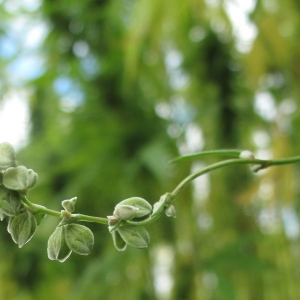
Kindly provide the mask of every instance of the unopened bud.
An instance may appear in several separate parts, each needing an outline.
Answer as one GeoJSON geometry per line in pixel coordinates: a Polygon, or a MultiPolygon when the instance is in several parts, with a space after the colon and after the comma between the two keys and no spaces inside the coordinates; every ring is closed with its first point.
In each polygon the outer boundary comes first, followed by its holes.
{"type": "Polygon", "coordinates": [[[116,205],[115,210],[116,210],[121,206],[130,206],[136,209],[135,210],[134,218],[142,218],[147,216],[151,214],[152,208],[151,204],[146,201],[145,199],[138,197],[132,197],[122,201],[116,205]]]}
{"type": "Polygon", "coordinates": [[[165,213],[167,217],[171,217],[176,218],[176,211],[174,206],[172,205],[170,205],[170,206],[166,208],[165,213]]]}
{"type": "Polygon", "coordinates": [[[136,213],[139,209],[140,208],[130,205],[117,205],[113,213],[113,215],[117,218],[124,220],[130,220],[134,218],[136,213]]]}
{"type": "Polygon", "coordinates": [[[62,205],[63,207],[66,211],[71,213],[75,211],[75,206],[77,199],[77,197],[72,198],[67,200],[62,201],[62,205]]]}

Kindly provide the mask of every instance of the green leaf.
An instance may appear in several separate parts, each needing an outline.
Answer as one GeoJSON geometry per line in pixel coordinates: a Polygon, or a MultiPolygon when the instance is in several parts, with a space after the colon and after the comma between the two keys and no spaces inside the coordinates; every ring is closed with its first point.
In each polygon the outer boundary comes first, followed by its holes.
{"type": "Polygon", "coordinates": [[[160,201],[159,201],[155,203],[154,204],[153,206],[152,217],[156,215],[158,215],[162,213],[165,207],[165,203],[164,203],[160,201]]]}
{"type": "Polygon", "coordinates": [[[7,200],[12,207],[18,212],[21,206],[21,197],[19,193],[19,192],[14,191],[10,190],[9,189],[7,196],[7,200]]]}
{"type": "Polygon", "coordinates": [[[3,221],[6,216],[4,213],[0,212],[0,221],[3,221]]]}
{"type": "Polygon", "coordinates": [[[0,212],[5,215],[12,216],[16,215],[18,209],[17,209],[16,205],[12,204],[9,202],[7,201],[10,199],[10,195],[9,195],[11,191],[10,191],[3,186],[0,186],[0,212]]]}
{"type": "Polygon", "coordinates": [[[32,237],[37,227],[36,220],[31,212],[27,211],[24,212],[16,216],[11,218],[11,222],[9,224],[9,228],[8,230],[10,233],[14,242],[18,244],[19,248],[23,247],[32,237]]]}
{"type": "Polygon", "coordinates": [[[0,200],[2,200],[7,199],[8,195],[7,195],[9,191],[10,190],[6,189],[3,185],[0,185],[0,200]]]}
{"type": "Polygon", "coordinates": [[[111,232],[113,240],[114,245],[117,250],[120,251],[124,251],[126,249],[127,245],[126,243],[122,238],[117,230],[111,232]]]}
{"type": "Polygon", "coordinates": [[[136,226],[119,226],[117,230],[124,241],[129,245],[136,248],[147,248],[150,242],[150,238],[149,234],[145,228],[136,226]]]}
{"type": "Polygon", "coordinates": [[[12,145],[8,143],[5,142],[0,144],[0,169],[5,169],[7,168],[16,166],[16,162],[15,151],[12,145]]]}
{"type": "Polygon", "coordinates": [[[58,260],[59,262],[63,262],[70,256],[72,252],[67,245],[65,238],[65,226],[58,226],[49,238],[48,241],[47,250],[48,258],[51,260],[58,260]]]}
{"type": "Polygon", "coordinates": [[[9,216],[14,216],[18,213],[17,212],[11,204],[6,200],[1,200],[0,203],[0,211],[1,213],[6,215],[9,216]]]}
{"type": "Polygon", "coordinates": [[[135,213],[134,218],[139,218],[144,217],[150,214],[152,210],[152,208],[151,204],[144,199],[139,197],[132,197],[122,201],[116,205],[115,209],[123,205],[127,205],[132,206],[138,208],[135,213]]]}
{"type": "Polygon", "coordinates": [[[22,166],[17,166],[19,167],[15,167],[9,168],[4,172],[3,181],[4,186],[9,189],[13,190],[22,191],[27,189],[29,184],[29,180],[28,171],[26,167],[22,166]]]}
{"type": "Polygon", "coordinates": [[[11,190],[9,190],[3,186],[0,186],[0,212],[10,216],[16,215],[20,208],[21,204],[21,198],[19,193],[11,190]]]}
{"type": "Polygon", "coordinates": [[[34,216],[36,220],[37,224],[37,226],[40,225],[41,221],[46,217],[46,214],[42,213],[35,213],[34,216]]]}
{"type": "Polygon", "coordinates": [[[76,253],[82,255],[87,255],[91,253],[94,243],[94,236],[90,229],[85,226],[77,224],[67,224],[69,225],[65,225],[66,230],[65,231],[65,236],[66,242],[69,248],[76,253]]]}
{"type": "Polygon", "coordinates": [[[10,217],[8,223],[7,229],[8,233],[12,234],[11,233],[11,224],[15,217],[10,217]]]}

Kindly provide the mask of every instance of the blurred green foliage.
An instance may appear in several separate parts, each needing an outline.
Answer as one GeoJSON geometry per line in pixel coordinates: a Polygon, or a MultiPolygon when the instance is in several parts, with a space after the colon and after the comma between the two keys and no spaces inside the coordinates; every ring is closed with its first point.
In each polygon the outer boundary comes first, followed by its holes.
{"type": "MultiPolygon", "coordinates": [[[[39,182],[29,195],[31,201],[59,210],[61,201],[77,196],[76,212],[104,217],[111,214],[116,204],[125,198],[136,196],[144,198],[153,203],[190,173],[208,162],[186,163],[170,166],[166,162],[180,153],[190,153],[204,149],[243,148],[254,151],[257,155],[278,158],[299,154],[300,144],[298,140],[300,92],[300,46],[299,41],[300,1],[257,0],[248,16],[256,32],[248,48],[240,48],[233,18],[229,18],[228,5],[240,1],[163,0],[120,1],[114,0],[42,0],[35,10],[21,8],[14,12],[6,0],[1,10],[2,19],[7,22],[18,14],[36,19],[47,28],[45,40],[36,54],[43,58],[43,68],[39,75],[24,81],[22,88],[28,90],[31,126],[29,142],[18,154],[18,161],[39,173],[39,182]]],[[[13,243],[6,231],[6,224],[0,224],[0,298],[9,300],[54,299],[60,300],[133,299],[269,300],[298,299],[300,293],[299,188],[297,181],[299,166],[273,167],[255,176],[244,166],[217,171],[199,180],[176,199],[177,219],[163,218],[148,228],[152,240],[148,250],[128,248],[125,252],[116,252],[106,226],[87,224],[95,235],[95,246],[91,255],[87,257],[73,255],[63,264],[47,260],[46,255],[47,240],[59,221],[48,216],[40,225],[34,238],[21,250],[13,243]]],[[[19,56],[15,54],[9,58],[1,56],[2,92],[11,87],[4,67],[19,56]]],[[[0,47],[7,30],[2,25],[0,35],[0,47]]]]}

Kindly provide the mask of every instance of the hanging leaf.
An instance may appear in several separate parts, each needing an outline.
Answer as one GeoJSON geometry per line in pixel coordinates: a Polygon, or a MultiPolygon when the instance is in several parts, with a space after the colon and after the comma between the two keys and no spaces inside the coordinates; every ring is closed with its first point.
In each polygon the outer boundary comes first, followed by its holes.
{"type": "Polygon", "coordinates": [[[94,236],[90,229],[85,226],[77,224],[68,224],[70,225],[65,225],[65,236],[66,242],[69,248],[76,253],[82,255],[87,255],[91,253],[94,243],[94,236]]]}
{"type": "Polygon", "coordinates": [[[65,238],[65,226],[58,226],[49,238],[48,241],[47,250],[48,258],[51,260],[58,260],[59,262],[63,262],[70,256],[72,252],[67,245],[65,238]]]}
{"type": "Polygon", "coordinates": [[[21,205],[21,201],[20,194],[17,192],[10,190],[6,189],[4,186],[0,186],[0,212],[1,212],[6,215],[11,216],[16,215],[19,210],[21,205]]]}
{"type": "Polygon", "coordinates": [[[21,206],[21,197],[19,193],[19,192],[14,191],[10,190],[9,189],[7,196],[7,200],[10,205],[18,212],[21,206]]]}
{"type": "Polygon", "coordinates": [[[31,212],[27,211],[26,211],[12,218],[10,223],[9,224],[9,231],[11,235],[14,242],[21,248],[31,239],[37,227],[36,220],[31,212]]]}
{"type": "Polygon", "coordinates": [[[37,224],[37,226],[40,225],[41,221],[46,217],[46,214],[42,213],[35,213],[34,216],[36,220],[37,224]]]}
{"type": "Polygon", "coordinates": [[[0,212],[0,221],[3,221],[6,216],[4,213],[0,212]]]}
{"type": "Polygon", "coordinates": [[[5,215],[10,216],[14,216],[18,213],[17,212],[12,205],[5,200],[1,200],[0,203],[0,212],[5,215]]]}
{"type": "Polygon", "coordinates": [[[126,249],[127,245],[126,243],[122,238],[117,230],[115,230],[111,232],[113,240],[114,245],[117,250],[120,251],[124,251],[126,249]]]}
{"type": "Polygon", "coordinates": [[[150,238],[149,234],[145,228],[136,226],[119,226],[117,230],[124,241],[129,245],[136,248],[147,248],[150,242],[150,238]]]}

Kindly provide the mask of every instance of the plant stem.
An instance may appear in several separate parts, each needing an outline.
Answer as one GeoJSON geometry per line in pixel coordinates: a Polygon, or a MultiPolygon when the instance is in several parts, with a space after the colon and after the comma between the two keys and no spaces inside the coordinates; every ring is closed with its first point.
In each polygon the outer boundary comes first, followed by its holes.
{"type": "Polygon", "coordinates": [[[33,203],[29,201],[25,195],[23,196],[22,197],[22,202],[34,212],[43,213],[49,215],[51,215],[55,217],[61,217],[61,212],[60,212],[46,208],[46,207],[36,204],[33,203]]]}
{"type": "Polygon", "coordinates": [[[149,218],[142,221],[137,222],[133,221],[126,221],[125,220],[126,224],[136,226],[143,226],[148,225],[156,221],[161,215],[162,214],[158,214],[154,216],[149,218]]]}
{"type": "Polygon", "coordinates": [[[92,222],[101,224],[108,225],[108,219],[106,218],[97,217],[85,215],[83,214],[72,214],[71,217],[71,219],[75,221],[79,221],[92,222]]]}
{"type": "MultiPolygon", "coordinates": [[[[204,174],[217,169],[228,166],[232,165],[241,164],[249,164],[257,166],[256,171],[272,166],[289,164],[296,163],[300,162],[300,155],[295,157],[272,160],[248,159],[241,159],[241,158],[225,160],[211,165],[200,170],[192,174],[187,177],[177,185],[173,192],[168,194],[172,200],[188,185],[196,178],[204,174]]],[[[203,156],[218,155],[233,156],[237,157],[241,154],[241,150],[217,150],[215,151],[207,151],[196,154],[190,155],[185,156],[177,158],[171,161],[172,163],[182,161],[187,159],[203,157],[203,156]]],[[[58,211],[52,210],[40,205],[35,204],[29,201],[24,194],[22,197],[22,202],[31,210],[35,213],[42,213],[56,217],[63,218],[62,213],[58,211]]],[[[82,221],[87,222],[93,222],[101,224],[108,225],[108,219],[106,218],[97,217],[80,214],[70,214],[70,222],[78,222],[82,221]]],[[[152,223],[160,217],[162,213],[159,213],[149,218],[139,222],[131,221],[125,221],[127,225],[138,226],[144,226],[152,223]]]]}
{"type": "Polygon", "coordinates": [[[187,160],[203,157],[212,156],[225,156],[234,157],[238,158],[243,150],[239,150],[233,149],[226,150],[222,149],[224,150],[220,150],[204,151],[202,152],[189,155],[181,156],[169,161],[171,164],[187,160]]]}
{"type": "MultiPolygon", "coordinates": [[[[30,202],[25,195],[23,197],[22,195],[22,200],[25,205],[34,212],[37,213],[42,213],[56,217],[62,218],[61,212],[49,209],[43,206],[30,202]]],[[[71,214],[70,219],[70,220],[75,221],[80,221],[93,222],[108,225],[108,220],[105,218],[95,217],[82,214],[71,214]]]]}
{"type": "Polygon", "coordinates": [[[174,189],[172,193],[173,199],[192,181],[196,178],[204,174],[217,169],[227,166],[238,164],[249,164],[258,165],[255,171],[259,171],[260,170],[271,166],[288,164],[300,162],[300,156],[296,156],[296,157],[272,160],[249,159],[232,159],[219,162],[209,166],[194,173],[185,178],[182,182],[180,182],[178,186],[174,189]]]}

